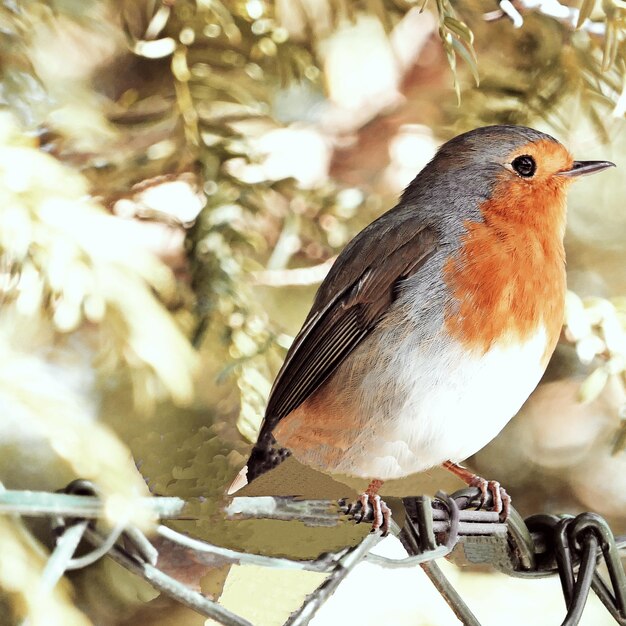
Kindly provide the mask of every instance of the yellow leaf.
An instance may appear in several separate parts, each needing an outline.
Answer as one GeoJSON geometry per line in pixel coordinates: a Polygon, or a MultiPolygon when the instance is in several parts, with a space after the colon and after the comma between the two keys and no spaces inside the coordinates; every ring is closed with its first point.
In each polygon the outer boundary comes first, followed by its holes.
{"type": "Polygon", "coordinates": [[[580,29],[586,19],[588,19],[592,13],[594,9],[596,4],[596,0],[583,0],[582,6],[581,6],[576,26],[576,29],[580,29]]]}

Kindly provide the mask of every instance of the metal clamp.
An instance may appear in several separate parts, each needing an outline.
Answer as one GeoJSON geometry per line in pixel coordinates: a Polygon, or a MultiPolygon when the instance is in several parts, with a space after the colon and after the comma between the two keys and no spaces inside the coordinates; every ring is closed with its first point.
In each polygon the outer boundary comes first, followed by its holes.
{"type": "MultiPolygon", "coordinates": [[[[589,592],[593,590],[619,625],[626,626],[626,576],[620,560],[618,545],[606,521],[596,513],[583,513],[577,516],[535,515],[524,521],[512,508],[504,537],[496,521],[487,521],[474,532],[461,525],[471,511],[465,511],[463,507],[476,507],[480,500],[480,492],[475,489],[465,489],[449,496],[441,493],[433,505],[434,509],[444,510],[444,526],[448,528],[448,539],[437,534],[434,525],[429,525],[425,505],[429,500],[422,498],[405,499],[408,521],[400,537],[409,554],[431,554],[440,545],[455,547],[448,557],[454,561],[465,560],[475,564],[489,562],[510,575],[533,578],[559,574],[567,611],[563,626],[574,626],[579,623],[589,592]],[[609,574],[609,584],[597,573],[597,560],[603,558],[609,574]],[[496,551],[504,558],[496,558],[496,551]]],[[[437,587],[464,624],[479,624],[475,617],[445,579],[440,574],[437,587]]],[[[441,519],[441,514],[434,513],[433,519],[441,519]]]]}

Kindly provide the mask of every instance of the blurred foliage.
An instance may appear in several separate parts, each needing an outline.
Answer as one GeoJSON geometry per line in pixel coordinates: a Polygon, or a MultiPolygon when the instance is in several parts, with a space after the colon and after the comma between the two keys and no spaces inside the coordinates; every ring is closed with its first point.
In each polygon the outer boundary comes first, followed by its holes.
{"type": "Polygon", "coordinates": [[[456,60],[457,54],[466,62],[474,78],[476,85],[479,86],[480,82],[477,58],[473,45],[474,41],[474,34],[464,21],[459,20],[451,2],[444,0],[437,0],[437,10],[439,18],[439,33],[453,77],[454,87],[457,97],[457,103],[461,104],[461,86],[457,75],[456,60]]]}
{"type": "MultiPolygon", "coordinates": [[[[41,581],[47,555],[45,548],[37,542],[19,520],[0,516],[0,545],[3,557],[0,561],[0,586],[8,594],[17,618],[22,620],[28,617],[32,624],[46,624],[50,626],[87,626],[91,623],[84,614],[74,607],[71,601],[71,592],[69,584],[64,580],[51,591],[42,588],[41,581]]],[[[2,619],[8,617],[3,614],[2,619]]]]}
{"type": "MultiPolygon", "coordinates": [[[[396,189],[383,181],[386,168],[412,167],[412,146],[434,150],[432,133],[397,147],[400,164],[387,144],[420,123],[442,137],[486,123],[544,124],[564,133],[581,120],[607,140],[626,110],[624,8],[620,0],[584,1],[579,10],[554,2],[511,2],[506,14],[498,3],[407,0],[180,0],[0,1],[0,106],[8,111],[0,114],[0,340],[5,358],[0,366],[1,439],[0,480],[44,488],[67,475],[94,479],[108,498],[109,518],[149,523],[134,509],[133,498],[147,490],[196,497],[205,516],[218,516],[223,488],[240,466],[245,450],[234,425],[248,442],[255,438],[274,375],[304,313],[313,286],[321,280],[332,258],[357,230],[377,215],[396,189]],[[365,91],[357,108],[342,107],[334,89],[358,72],[337,69],[337,52],[360,36],[384,60],[364,72],[369,87],[388,69],[380,91],[365,91]],[[180,196],[153,209],[145,198],[168,181],[182,183],[201,206],[199,211],[179,209],[180,196]],[[39,454],[32,441],[45,442],[50,458],[30,465],[26,453],[39,454]]],[[[623,299],[580,298],[569,294],[565,337],[575,345],[579,360],[593,369],[579,393],[588,402],[601,393],[608,379],[626,382],[625,309],[623,299]]],[[[45,554],[20,523],[0,519],[1,584],[18,616],[29,616],[32,624],[86,623],[73,607],[65,585],[44,599],[26,593],[40,574],[45,554]],[[7,574],[21,562],[20,576],[7,574]]],[[[615,428],[615,451],[625,447],[626,426],[615,428]]],[[[225,526],[211,522],[208,534],[215,541],[225,526]]]]}
{"type": "MultiPolygon", "coordinates": [[[[580,401],[586,403],[593,402],[602,392],[611,377],[617,380],[623,389],[626,389],[626,298],[620,297],[609,300],[596,297],[581,298],[569,291],[566,302],[565,325],[565,338],[575,344],[577,354],[581,362],[586,365],[593,364],[597,366],[588,376],[580,388],[579,397],[580,401]]],[[[613,448],[615,453],[626,449],[626,415],[624,406],[619,416],[621,423],[618,427],[613,448]]]]}
{"type": "Polygon", "coordinates": [[[45,315],[59,333],[70,333],[86,323],[99,327],[99,366],[109,375],[122,365],[130,371],[139,403],[149,402],[149,389],[159,381],[173,400],[189,403],[193,394],[191,374],[196,358],[181,332],[173,325],[153,293],[165,301],[171,298],[175,289],[172,272],[154,257],[137,248],[120,227],[120,222],[95,203],[87,199],[88,186],[82,177],[37,149],[36,143],[22,136],[5,114],[0,121],[0,201],[4,207],[0,217],[0,246],[2,257],[4,282],[2,292],[4,313],[8,316],[10,310],[23,317],[36,319],[41,314],[45,315]]]}
{"type": "MultiPolygon", "coordinates": [[[[476,48],[482,80],[479,88],[470,89],[463,94],[464,104],[471,113],[465,121],[471,125],[482,123],[530,124],[535,118],[543,119],[560,132],[565,132],[569,125],[568,111],[576,107],[594,124],[596,132],[607,141],[611,116],[620,117],[624,112],[624,69],[626,61],[626,45],[620,26],[626,14],[620,2],[602,2],[603,10],[592,11],[593,22],[587,18],[576,30],[577,11],[563,6],[558,19],[540,7],[538,11],[525,10],[526,2],[518,2],[524,26],[518,30],[504,13],[495,21],[480,20],[477,14],[469,21],[476,38],[476,48]],[[488,43],[493,36],[499,41],[499,51],[491,55],[488,43]]],[[[478,4],[470,1],[464,5],[473,12],[478,10],[478,4]]],[[[593,3],[585,3],[583,15],[590,15],[593,3]]],[[[555,9],[558,4],[543,3],[545,7],[555,9]]]]}
{"type": "Polygon", "coordinates": [[[111,381],[128,376],[132,382],[137,406],[145,410],[161,395],[182,403],[191,401],[196,356],[154,293],[166,300],[174,288],[173,276],[167,266],[134,245],[120,228],[121,223],[88,197],[88,185],[82,176],[38,149],[36,142],[21,132],[5,112],[0,117],[0,246],[2,266],[0,336],[5,358],[0,369],[0,395],[12,418],[43,435],[57,454],[78,474],[97,480],[106,495],[110,496],[109,509],[112,519],[122,515],[145,525],[142,515],[133,513],[133,497],[145,493],[145,484],[134,468],[127,449],[105,426],[84,420],[79,401],[60,392],[62,385],[41,363],[41,354],[68,335],[81,329],[81,339],[89,346],[101,375],[111,381]]]}

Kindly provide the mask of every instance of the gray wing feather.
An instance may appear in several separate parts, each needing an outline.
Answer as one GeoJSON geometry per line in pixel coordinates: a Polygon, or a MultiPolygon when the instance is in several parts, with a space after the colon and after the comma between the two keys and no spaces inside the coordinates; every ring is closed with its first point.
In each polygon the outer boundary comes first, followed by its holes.
{"type": "Polygon", "coordinates": [[[322,385],[341,363],[376,326],[396,297],[398,283],[417,271],[437,248],[437,237],[431,229],[424,227],[415,231],[415,225],[402,220],[396,221],[394,227],[386,227],[385,219],[388,213],[355,238],[338,259],[318,291],[313,307],[305,323],[293,342],[271,392],[260,437],[267,436],[279,421],[294,410],[322,385]],[[369,237],[364,237],[367,230],[374,230],[369,237]]]}

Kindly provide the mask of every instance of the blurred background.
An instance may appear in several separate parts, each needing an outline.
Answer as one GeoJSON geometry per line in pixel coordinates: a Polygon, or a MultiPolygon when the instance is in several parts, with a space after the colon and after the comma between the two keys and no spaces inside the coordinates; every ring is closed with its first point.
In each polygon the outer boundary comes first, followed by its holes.
{"type": "MultiPolygon", "coordinates": [[[[626,209],[626,130],[626,9],[620,0],[560,3],[556,0],[514,0],[510,2],[378,0],[0,0],[0,482],[7,489],[57,490],[77,476],[95,481],[106,498],[108,519],[151,524],[137,513],[136,498],[151,493],[184,497],[197,520],[175,523],[176,528],[221,545],[293,558],[308,557],[358,541],[367,528],[313,529],[277,522],[224,522],[224,490],[243,464],[259,426],[272,380],[334,257],[356,232],[388,208],[446,138],[483,124],[528,124],[557,136],[579,159],[611,159],[619,167],[577,184],[570,196],[567,240],[569,293],[562,337],[543,382],[505,432],[469,462],[474,470],[505,485],[521,514],[596,511],[609,519],[616,533],[626,532],[626,209]]],[[[49,595],[35,593],[52,540],[44,525],[0,516],[0,623],[43,625],[201,625],[205,619],[158,594],[108,560],[69,576],[49,595]]],[[[454,625],[455,619],[420,570],[390,572],[363,563],[311,622],[320,626],[358,618],[359,623],[454,625]]],[[[321,580],[314,574],[239,568],[215,570],[187,567],[181,573],[186,582],[260,625],[281,624],[321,580]]],[[[524,581],[444,565],[446,572],[484,624],[558,624],[565,614],[558,579],[524,581]]],[[[287,462],[278,478],[260,482],[260,492],[332,497],[357,493],[358,481],[334,481],[287,462]]],[[[455,489],[451,479],[435,471],[383,486],[388,497],[455,489]]],[[[592,597],[583,624],[611,624],[603,608],[592,597]]],[[[401,557],[401,546],[391,537],[380,549],[401,557]]]]}

